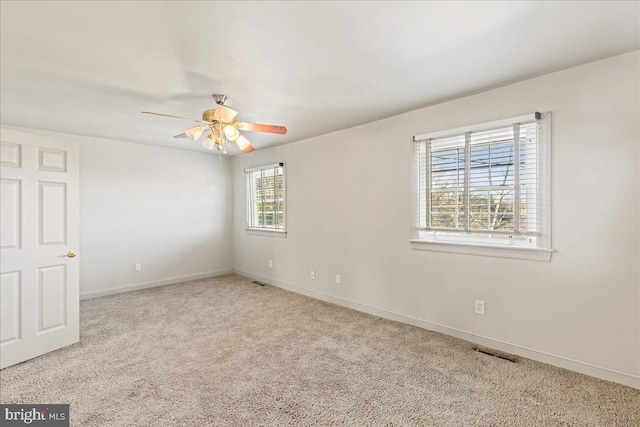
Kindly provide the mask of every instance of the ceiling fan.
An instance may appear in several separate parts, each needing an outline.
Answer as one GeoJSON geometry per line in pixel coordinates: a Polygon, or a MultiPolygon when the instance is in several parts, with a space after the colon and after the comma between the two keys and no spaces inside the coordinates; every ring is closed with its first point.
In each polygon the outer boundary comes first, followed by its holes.
{"type": "Polygon", "coordinates": [[[200,124],[187,129],[184,133],[175,136],[175,138],[188,138],[196,142],[203,134],[208,133],[207,137],[203,140],[202,145],[210,150],[217,148],[220,155],[227,152],[227,147],[232,142],[244,153],[248,153],[255,150],[247,138],[240,134],[240,130],[281,134],[287,134],[287,127],[273,125],[241,122],[236,120],[238,112],[224,105],[227,97],[221,94],[214,94],[213,96],[218,108],[203,111],[202,120],[184,117],[144,111],[141,113],[193,121],[200,124]]]}

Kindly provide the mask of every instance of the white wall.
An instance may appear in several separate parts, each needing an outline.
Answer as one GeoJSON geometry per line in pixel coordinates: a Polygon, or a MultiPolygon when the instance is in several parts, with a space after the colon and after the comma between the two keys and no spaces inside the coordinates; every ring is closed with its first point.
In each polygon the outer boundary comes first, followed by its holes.
{"type": "Polygon", "coordinates": [[[80,265],[80,298],[93,297],[161,284],[173,283],[192,278],[232,272],[232,207],[231,162],[229,158],[218,159],[217,155],[212,154],[24,128],[7,126],[20,131],[78,143],[80,154],[80,245],[78,249],[80,265]],[[142,264],[142,270],[136,273],[133,266],[137,263],[142,264]]]}
{"type": "Polygon", "coordinates": [[[632,52],[350,129],[233,158],[234,226],[234,270],[290,289],[434,329],[590,374],[640,387],[640,196],[639,53],[632,52]],[[552,239],[555,252],[550,263],[411,250],[410,137],[414,135],[517,116],[536,111],[552,111],[552,239]],[[243,168],[276,162],[287,162],[288,234],[285,239],[246,234],[243,168]],[[486,316],[474,315],[474,299],[486,300],[486,316]],[[335,274],[343,276],[341,286],[334,283],[335,274]],[[311,281],[309,271],[317,271],[317,280],[311,281]],[[275,263],[272,270],[266,266],[270,258],[275,263]]]}
{"type": "Polygon", "coordinates": [[[174,279],[230,271],[232,266],[231,243],[231,183],[230,162],[228,158],[219,159],[215,155],[140,144],[80,137],[80,244],[81,256],[80,289],[81,295],[93,294],[118,288],[170,281],[174,279]],[[134,272],[135,263],[142,264],[142,272],[134,272]]]}

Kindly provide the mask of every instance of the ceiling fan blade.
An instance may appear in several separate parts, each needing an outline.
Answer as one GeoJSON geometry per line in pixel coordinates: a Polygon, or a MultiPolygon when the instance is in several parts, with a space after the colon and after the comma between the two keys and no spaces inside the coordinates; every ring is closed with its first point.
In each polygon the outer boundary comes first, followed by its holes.
{"type": "Polygon", "coordinates": [[[223,105],[218,105],[214,114],[214,119],[220,120],[226,122],[232,122],[238,114],[238,112],[230,108],[223,105]]]}
{"type": "Polygon", "coordinates": [[[241,150],[244,153],[249,153],[255,151],[255,149],[250,143],[248,146],[241,150]]]}
{"type": "Polygon", "coordinates": [[[187,134],[185,133],[180,133],[182,134],[175,135],[174,138],[188,138],[187,134]]]}
{"type": "Polygon", "coordinates": [[[205,124],[209,125],[212,123],[205,121],[186,117],[171,115],[164,114],[144,111],[141,113],[146,114],[156,115],[159,116],[173,118],[182,119],[205,124]]]}
{"type": "Polygon", "coordinates": [[[245,130],[247,131],[262,132],[280,134],[286,134],[287,132],[286,127],[273,125],[252,123],[236,122],[235,125],[239,130],[245,130]]]}

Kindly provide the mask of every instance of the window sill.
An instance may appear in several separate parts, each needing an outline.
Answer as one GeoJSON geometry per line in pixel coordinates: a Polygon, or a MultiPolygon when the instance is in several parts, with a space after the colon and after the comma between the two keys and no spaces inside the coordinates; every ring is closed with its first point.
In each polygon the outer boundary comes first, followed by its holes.
{"type": "Polygon", "coordinates": [[[282,230],[259,229],[257,228],[246,228],[247,235],[267,236],[271,237],[286,238],[286,236],[287,232],[282,230]]]}
{"type": "Polygon", "coordinates": [[[413,250],[419,250],[441,252],[462,254],[493,257],[530,260],[545,262],[549,262],[554,249],[532,248],[527,248],[523,247],[465,243],[433,241],[413,239],[409,241],[413,250]]]}

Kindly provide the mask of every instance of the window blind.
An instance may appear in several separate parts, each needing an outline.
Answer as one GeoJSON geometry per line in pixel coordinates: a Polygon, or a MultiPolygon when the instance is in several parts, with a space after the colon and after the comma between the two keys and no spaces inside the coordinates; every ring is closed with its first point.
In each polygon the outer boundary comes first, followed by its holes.
{"type": "Polygon", "coordinates": [[[247,208],[247,223],[248,227],[253,228],[279,230],[284,230],[285,217],[284,163],[276,164],[245,170],[246,182],[247,208]]]}
{"type": "Polygon", "coordinates": [[[433,234],[442,233],[469,235],[530,237],[529,241],[539,246],[549,247],[549,146],[549,113],[544,117],[537,113],[526,119],[492,126],[480,125],[477,130],[472,127],[446,135],[438,134],[434,137],[425,137],[414,142],[414,156],[417,192],[416,228],[433,234]]]}

